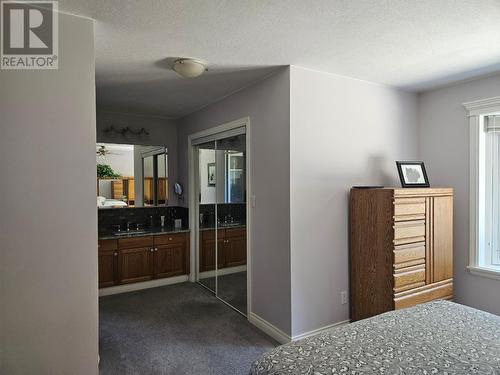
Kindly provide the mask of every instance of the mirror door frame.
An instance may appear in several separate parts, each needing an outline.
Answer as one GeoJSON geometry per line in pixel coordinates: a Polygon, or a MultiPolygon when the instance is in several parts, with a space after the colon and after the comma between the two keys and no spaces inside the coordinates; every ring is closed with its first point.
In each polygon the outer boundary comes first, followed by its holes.
{"type": "Polygon", "coordinates": [[[238,128],[245,127],[246,142],[246,156],[245,160],[246,176],[245,182],[247,195],[246,204],[246,226],[247,234],[246,238],[247,246],[247,310],[246,315],[248,320],[252,310],[251,299],[252,252],[251,242],[252,236],[252,208],[255,198],[253,194],[251,180],[252,180],[251,157],[251,128],[250,117],[244,117],[239,119],[200,131],[189,135],[188,138],[188,164],[189,168],[188,181],[188,198],[190,213],[189,217],[190,237],[190,268],[189,281],[196,282],[197,272],[199,265],[198,253],[199,243],[199,207],[197,203],[197,183],[199,183],[199,176],[196,176],[198,156],[195,151],[196,147],[192,144],[194,140],[202,138],[238,128]]]}

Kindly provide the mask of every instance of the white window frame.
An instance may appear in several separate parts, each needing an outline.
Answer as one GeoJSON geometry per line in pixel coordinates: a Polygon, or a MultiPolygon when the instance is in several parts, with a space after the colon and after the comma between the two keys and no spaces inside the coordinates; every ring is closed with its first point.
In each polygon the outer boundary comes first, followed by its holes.
{"type": "Polygon", "coordinates": [[[485,245],[485,214],[484,210],[485,204],[485,166],[484,153],[480,152],[485,148],[484,119],[485,116],[500,113],[500,96],[491,98],[469,102],[463,104],[468,113],[470,134],[469,163],[470,197],[469,201],[470,207],[469,224],[470,228],[469,261],[468,269],[470,273],[477,275],[494,279],[500,280],[500,267],[495,267],[485,266],[480,260],[480,251],[485,245]]]}

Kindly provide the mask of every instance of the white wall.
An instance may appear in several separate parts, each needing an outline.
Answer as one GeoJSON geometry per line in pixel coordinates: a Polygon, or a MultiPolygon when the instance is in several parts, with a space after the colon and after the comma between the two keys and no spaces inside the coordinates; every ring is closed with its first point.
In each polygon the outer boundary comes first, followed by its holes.
{"type": "MultiPolygon", "coordinates": [[[[178,205],[177,198],[172,189],[174,183],[177,181],[178,158],[177,139],[177,121],[169,119],[139,115],[122,114],[106,112],[97,112],[97,138],[98,142],[129,144],[149,146],[165,146],[168,150],[168,163],[169,193],[169,200],[168,205],[173,206],[178,205]],[[136,129],[145,128],[149,133],[149,135],[139,135],[141,136],[130,135],[125,136],[107,133],[103,130],[112,125],[119,128],[127,126],[136,129]]],[[[135,184],[135,193],[136,197],[142,197],[142,185],[135,184]]],[[[137,173],[139,167],[136,165],[135,172],[137,173]]]]}
{"type": "Polygon", "coordinates": [[[91,20],[59,14],[59,69],[51,71],[0,71],[0,176],[0,210],[1,214],[0,231],[0,374],[11,374],[98,375],[98,339],[97,230],[95,165],[95,84],[93,24],[91,20]]]}
{"type": "Polygon", "coordinates": [[[500,74],[423,93],[419,96],[420,138],[420,154],[425,161],[431,184],[437,186],[451,186],[455,189],[454,210],[454,268],[455,298],[457,302],[495,313],[500,315],[500,281],[469,274],[466,270],[468,263],[469,239],[469,123],[462,103],[496,96],[500,96],[500,74]]]}
{"type": "Polygon", "coordinates": [[[256,199],[256,206],[252,212],[252,261],[252,311],[288,334],[291,330],[290,305],[290,263],[289,240],[290,236],[289,221],[289,124],[290,120],[289,91],[289,69],[285,68],[270,77],[184,118],[179,121],[179,178],[188,192],[187,141],[190,134],[244,117],[249,116],[252,130],[251,151],[251,165],[252,186],[256,199]]]}
{"type": "Polygon", "coordinates": [[[348,305],[340,305],[340,292],[348,289],[348,197],[350,188],[355,185],[376,185],[399,186],[395,161],[415,159],[417,155],[417,99],[416,95],[375,84],[292,66],[290,90],[291,101],[290,138],[290,204],[292,319],[292,336],[298,335],[349,318],[348,305]]]}

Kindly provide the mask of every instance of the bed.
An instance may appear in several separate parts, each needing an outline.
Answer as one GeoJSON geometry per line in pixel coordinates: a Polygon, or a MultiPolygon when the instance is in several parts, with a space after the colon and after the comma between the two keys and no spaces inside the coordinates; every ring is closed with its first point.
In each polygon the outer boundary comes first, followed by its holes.
{"type": "Polygon", "coordinates": [[[304,374],[313,375],[351,374],[500,374],[500,317],[448,301],[434,301],[410,308],[386,313],[350,324],[338,327],[317,335],[281,346],[265,354],[253,364],[249,374],[254,375],[304,374]]]}
{"type": "Polygon", "coordinates": [[[98,208],[111,207],[128,207],[127,203],[120,200],[106,198],[98,195],[97,200],[97,206],[98,208]]]}

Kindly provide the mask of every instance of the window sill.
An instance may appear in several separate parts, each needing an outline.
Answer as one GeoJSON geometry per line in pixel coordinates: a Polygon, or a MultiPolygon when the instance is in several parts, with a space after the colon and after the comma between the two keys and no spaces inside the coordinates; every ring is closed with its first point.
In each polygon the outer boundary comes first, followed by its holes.
{"type": "Polygon", "coordinates": [[[471,274],[484,277],[497,280],[500,280],[500,267],[496,268],[491,267],[491,268],[483,266],[468,266],[467,268],[468,270],[471,274]]]}

